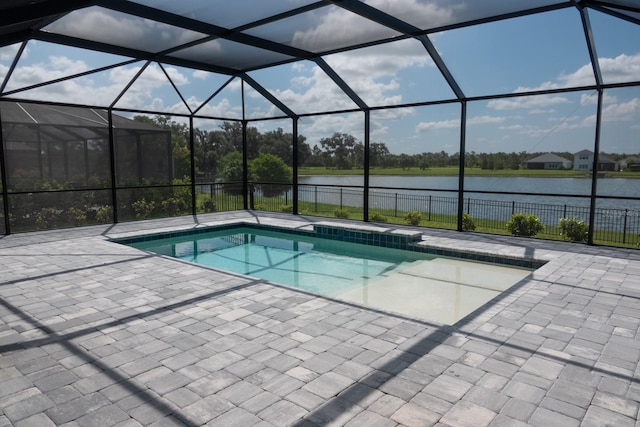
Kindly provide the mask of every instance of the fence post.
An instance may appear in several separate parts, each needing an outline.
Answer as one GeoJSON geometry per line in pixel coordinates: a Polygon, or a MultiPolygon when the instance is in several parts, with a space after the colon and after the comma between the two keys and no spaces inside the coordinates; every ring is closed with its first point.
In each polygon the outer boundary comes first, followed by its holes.
{"type": "Polygon", "coordinates": [[[467,213],[471,214],[470,213],[470,196],[467,200],[467,213]]]}
{"type": "Polygon", "coordinates": [[[318,189],[316,185],[314,188],[314,212],[318,212],[318,189]]]}
{"type": "Polygon", "coordinates": [[[395,196],[395,202],[394,213],[394,217],[397,217],[398,215],[398,194],[396,191],[395,196]]]}
{"type": "Polygon", "coordinates": [[[515,201],[512,201],[512,215],[515,214],[515,201]]]}
{"type": "Polygon", "coordinates": [[[340,210],[344,209],[343,208],[343,188],[340,188],[340,210]]]}
{"type": "Polygon", "coordinates": [[[285,192],[285,205],[288,205],[288,192],[289,191],[285,192]]]}
{"type": "Polygon", "coordinates": [[[626,244],[626,235],[627,225],[628,209],[625,209],[624,219],[623,232],[623,238],[622,243],[625,244],[626,244]]]}
{"type": "Polygon", "coordinates": [[[428,221],[431,221],[431,217],[432,203],[432,195],[429,195],[428,208],[428,221]]]}
{"type": "Polygon", "coordinates": [[[567,206],[565,203],[563,210],[563,218],[566,218],[567,216],[567,206]]]}

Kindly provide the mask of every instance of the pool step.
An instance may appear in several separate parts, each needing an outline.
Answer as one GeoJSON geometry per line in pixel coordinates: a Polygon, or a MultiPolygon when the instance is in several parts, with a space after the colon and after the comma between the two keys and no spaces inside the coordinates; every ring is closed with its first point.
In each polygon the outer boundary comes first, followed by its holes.
{"type": "Polygon", "coordinates": [[[398,266],[360,284],[351,286],[336,294],[336,298],[351,302],[380,308],[387,311],[396,312],[423,319],[428,319],[447,324],[452,324],[513,285],[528,275],[531,271],[460,260],[443,258],[437,258],[432,260],[421,260],[403,263],[398,266]]]}
{"type": "Polygon", "coordinates": [[[530,274],[529,270],[492,264],[448,258],[436,258],[431,260],[415,261],[397,270],[400,274],[414,277],[438,280],[465,285],[500,291],[504,291],[530,274]]]}

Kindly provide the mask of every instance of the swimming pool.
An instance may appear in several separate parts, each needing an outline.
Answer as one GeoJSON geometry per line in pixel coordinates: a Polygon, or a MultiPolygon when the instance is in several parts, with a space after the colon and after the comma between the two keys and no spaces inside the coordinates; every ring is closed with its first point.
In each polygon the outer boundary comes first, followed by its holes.
{"type": "Polygon", "coordinates": [[[147,237],[121,242],[139,249],[214,268],[259,278],[348,302],[437,323],[452,324],[492,299],[530,274],[532,269],[447,257],[414,250],[408,250],[319,238],[307,233],[290,234],[286,232],[246,227],[237,227],[184,235],[147,237]]]}

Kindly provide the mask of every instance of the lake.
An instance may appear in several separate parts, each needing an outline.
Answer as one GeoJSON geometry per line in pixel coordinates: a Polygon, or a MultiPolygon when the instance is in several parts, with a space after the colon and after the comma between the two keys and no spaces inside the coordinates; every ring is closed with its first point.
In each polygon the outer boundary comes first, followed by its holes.
{"type": "MultiPolygon", "coordinates": [[[[589,197],[562,197],[547,196],[543,194],[565,194],[589,196],[591,192],[592,179],[588,178],[543,178],[521,177],[465,177],[465,198],[506,202],[524,202],[542,204],[588,207],[590,203],[589,197]],[[540,193],[543,195],[519,195],[470,193],[474,191],[525,192],[540,193]]],[[[371,175],[370,180],[370,187],[387,187],[383,189],[371,189],[372,193],[380,192],[387,193],[404,193],[403,190],[388,189],[389,187],[415,189],[420,191],[404,191],[416,195],[429,195],[447,197],[457,197],[458,177],[452,176],[385,176],[371,175]],[[451,190],[451,192],[433,191],[428,190],[451,190]]],[[[640,198],[640,179],[600,178],[597,184],[598,195],[640,198]]],[[[308,185],[363,186],[363,176],[299,176],[299,184],[308,185]]],[[[640,210],[640,200],[622,200],[598,199],[597,207],[607,209],[621,209],[640,210]]],[[[357,196],[349,199],[345,204],[355,206],[362,206],[362,201],[357,196]]]]}

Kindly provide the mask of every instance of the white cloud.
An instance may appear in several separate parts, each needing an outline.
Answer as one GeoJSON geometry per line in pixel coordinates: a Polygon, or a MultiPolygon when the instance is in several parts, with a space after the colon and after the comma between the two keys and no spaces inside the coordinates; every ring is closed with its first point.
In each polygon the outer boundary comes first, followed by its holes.
{"type": "Polygon", "coordinates": [[[312,16],[316,21],[315,25],[306,26],[302,29],[293,31],[292,44],[299,48],[311,51],[321,51],[335,48],[337,46],[345,46],[353,43],[370,41],[374,38],[384,38],[399,35],[396,31],[380,25],[339,7],[330,6],[316,11],[312,16]]]}
{"type": "Polygon", "coordinates": [[[66,57],[60,56],[49,56],[46,62],[40,62],[32,65],[24,66],[19,66],[12,74],[8,84],[6,90],[12,90],[44,82],[61,78],[67,76],[84,72],[91,68],[83,61],[79,60],[72,60],[66,57]]]}
{"type": "Polygon", "coordinates": [[[352,135],[359,141],[363,141],[364,121],[362,113],[352,113],[354,114],[328,115],[304,118],[299,127],[299,132],[307,138],[307,143],[311,146],[318,144],[320,139],[332,136],[335,132],[344,133],[352,135]]]}
{"type": "Polygon", "coordinates": [[[570,103],[569,99],[560,95],[536,95],[534,96],[528,96],[516,97],[508,99],[497,99],[489,101],[488,100],[487,107],[497,110],[531,109],[533,111],[537,111],[553,105],[570,103]]]}
{"type": "Polygon", "coordinates": [[[600,58],[599,62],[602,73],[606,82],[611,83],[637,81],[640,74],[640,53],[633,55],[628,55],[622,54],[614,58],[600,58]]]}
{"type": "Polygon", "coordinates": [[[523,125],[519,124],[513,124],[515,125],[504,126],[500,126],[499,129],[502,130],[521,130],[525,127],[523,125]]]}
{"type": "Polygon", "coordinates": [[[305,66],[304,62],[300,61],[301,62],[296,62],[291,65],[291,69],[294,71],[296,71],[300,72],[305,70],[305,66]]]}
{"type": "Polygon", "coordinates": [[[401,91],[402,87],[398,75],[402,70],[414,67],[422,67],[433,64],[423,45],[415,40],[407,39],[398,42],[332,55],[325,58],[327,62],[368,105],[392,105],[402,103],[401,91]]]}
{"type": "Polygon", "coordinates": [[[168,48],[190,42],[205,35],[151,20],[144,19],[95,6],[74,11],[55,21],[43,30],[52,32],[81,37],[89,33],[94,40],[107,42],[115,45],[147,49],[153,52],[158,52],[168,48]]]}
{"type": "MultiPolygon", "coordinates": [[[[380,39],[400,34],[371,21],[366,20],[355,14],[338,7],[321,8],[314,16],[317,22],[310,24],[306,21],[307,26],[294,32],[293,39],[294,46],[313,51],[320,51],[333,48],[337,45],[370,41],[374,38],[380,39]]],[[[370,0],[366,2],[372,6],[422,28],[434,28],[452,22],[454,15],[465,8],[461,5],[442,7],[436,1],[410,0],[370,0]]]]}
{"type": "Polygon", "coordinates": [[[194,70],[192,74],[193,78],[203,80],[205,80],[209,78],[210,73],[205,71],[199,70],[194,70]]]}
{"type": "MultiPolygon", "coordinates": [[[[427,122],[420,122],[416,127],[416,132],[424,132],[437,129],[446,129],[459,128],[461,123],[459,119],[453,119],[455,120],[450,120],[427,122]]],[[[503,117],[488,116],[477,116],[467,119],[467,126],[480,125],[490,123],[502,123],[507,119],[503,117]]]]}
{"type": "Polygon", "coordinates": [[[538,115],[545,114],[552,114],[556,113],[556,110],[554,109],[541,109],[535,108],[530,110],[529,109],[529,114],[534,114],[538,115]]]}
{"type": "Polygon", "coordinates": [[[163,67],[175,85],[179,86],[186,85],[190,83],[189,78],[184,74],[174,67],[168,66],[163,67]]]}
{"type": "MultiPolygon", "coordinates": [[[[545,137],[553,133],[589,128],[594,129],[596,121],[596,115],[594,114],[582,118],[578,116],[573,116],[561,118],[550,117],[548,122],[555,123],[553,126],[548,127],[529,124],[524,125],[520,124],[500,127],[501,130],[510,130],[515,131],[519,134],[538,139],[545,137]]],[[[602,114],[602,119],[603,123],[632,123],[640,120],[640,98],[634,98],[629,101],[622,103],[613,103],[604,108],[602,114]]],[[[630,128],[635,128],[633,124],[630,128]]]]}
{"type": "Polygon", "coordinates": [[[301,113],[318,112],[330,110],[338,110],[355,108],[356,106],[322,70],[319,66],[315,66],[303,68],[307,74],[293,77],[290,82],[290,88],[284,90],[276,89],[271,91],[274,95],[295,112],[301,113]]]}
{"type": "MultiPolygon", "coordinates": [[[[590,94],[585,94],[581,95],[580,102],[581,106],[585,106],[596,105],[598,100],[597,92],[594,92],[590,94]]],[[[617,97],[609,94],[605,91],[603,102],[605,104],[613,104],[618,102],[617,97]]]]}
{"type": "MultiPolygon", "coordinates": [[[[640,74],[640,53],[633,55],[622,54],[614,58],[600,57],[599,62],[601,72],[606,83],[612,83],[637,81],[640,74]]],[[[514,92],[525,92],[530,91],[594,85],[595,79],[591,63],[584,65],[572,73],[560,75],[556,81],[548,81],[543,83],[536,87],[518,87],[514,92]]]]}
{"type": "Polygon", "coordinates": [[[214,117],[237,118],[241,118],[242,111],[241,107],[233,105],[231,101],[227,98],[222,98],[215,104],[209,103],[202,107],[198,114],[214,117]]]}
{"type": "MultiPolygon", "coordinates": [[[[602,123],[613,123],[636,122],[640,121],[640,98],[634,98],[626,102],[620,103],[616,102],[608,105],[602,110],[602,123]]],[[[596,122],[596,114],[591,115],[586,117],[578,123],[572,124],[564,123],[557,129],[572,129],[584,127],[594,127],[596,122]]],[[[635,124],[629,127],[634,128],[635,124]]]]}
{"type": "Polygon", "coordinates": [[[602,116],[604,122],[620,122],[637,121],[640,117],[640,98],[634,98],[627,102],[612,104],[603,109],[602,116]]]}
{"type": "MultiPolygon", "coordinates": [[[[13,60],[18,52],[21,44],[14,44],[8,46],[0,47],[0,61],[5,61],[9,62],[13,60]]],[[[23,59],[28,55],[28,49],[25,49],[22,54],[23,59]]]]}
{"type": "MultiPolygon", "coordinates": [[[[640,53],[633,55],[620,55],[614,58],[600,58],[599,62],[602,74],[607,83],[637,81],[640,74],[640,53]]],[[[516,97],[509,99],[498,99],[487,102],[488,107],[498,110],[529,109],[534,112],[553,105],[564,104],[571,102],[565,96],[558,94],[554,95],[543,95],[520,97],[516,97]]],[[[595,81],[591,64],[585,64],[573,73],[558,76],[557,81],[546,81],[535,87],[528,87],[520,86],[513,92],[516,93],[593,85],[595,81]]],[[[594,105],[597,101],[597,97],[592,95],[581,95],[581,105],[594,105]]],[[[605,95],[604,103],[616,103],[616,98],[605,95]]]]}
{"type": "Polygon", "coordinates": [[[240,78],[236,78],[230,82],[225,88],[226,89],[233,91],[240,91],[242,86],[242,81],[240,78]]]}
{"type": "MultiPolygon", "coordinates": [[[[423,67],[432,63],[426,51],[420,43],[414,40],[405,40],[394,43],[328,56],[324,59],[352,89],[369,105],[392,105],[402,103],[401,84],[397,74],[404,69],[411,67],[423,67]]],[[[306,113],[357,108],[356,104],[326,75],[322,69],[313,63],[301,61],[291,65],[290,70],[295,74],[290,78],[288,88],[270,90],[274,95],[295,112],[306,113]]],[[[396,109],[385,112],[384,120],[405,117],[412,113],[412,109],[396,109]]]]}
{"type": "Polygon", "coordinates": [[[369,0],[367,3],[374,7],[422,28],[434,28],[452,22],[454,15],[464,9],[464,6],[459,4],[446,7],[439,6],[437,2],[433,1],[405,0],[369,0]]]}
{"type": "Polygon", "coordinates": [[[416,132],[424,132],[437,129],[442,129],[459,128],[461,123],[459,119],[455,119],[451,120],[438,121],[426,122],[420,122],[416,127],[416,132]]]}

